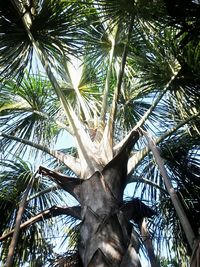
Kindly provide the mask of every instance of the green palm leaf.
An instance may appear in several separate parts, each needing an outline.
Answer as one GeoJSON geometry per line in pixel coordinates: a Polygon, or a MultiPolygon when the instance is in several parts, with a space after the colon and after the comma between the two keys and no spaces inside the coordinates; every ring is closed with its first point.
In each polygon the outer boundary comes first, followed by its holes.
{"type": "MultiPolygon", "coordinates": [[[[2,220],[0,220],[0,227],[1,235],[4,234],[14,227],[15,218],[19,202],[28,183],[32,176],[32,173],[30,168],[30,164],[20,159],[16,159],[15,162],[10,160],[2,161],[0,166],[1,170],[0,183],[1,186],[0,195],[1,202],[0,207],[1,212],[0,213],[2,220]]],[[[37,266],[37,263],[43,264],[53,253],[53,248],[48,239],[49,235],[53,238],[60,234],[51,224],[47,224],[43,221],[36,225],[32,225],[23,232],[19,239],[19,245],[16,251],[18,255],[15,259],[15,264],[21,264],[24,262],[30,261],[32,265],[30,266],[37,266]],[[34,256],[39,254],[40,256],[36,257],[34,256]],[[29,246],[28,250],[24,249],[29,246]],[[44,233],[46,237],[45,239],[44,233]]],[[[52,182],[46,178],[36,177],[30,194],[30,198],[25,209],[22,220],[26,221],[33,217],[40,212],[55,205],[61,205],[66,204],[64,200],[66,197],[62,190],[46,192],[49,187],[52,186],[52,182]],[[39,192],[45,192],[42,194],[36,194],[39,192]],[[36,196],[31,199],[31,195],[36,196]]],[[[3,262],[6,257],[7,251],[10,240],[8,239],[2,243],[1,258],[3,262]]],[[[72,220],[68,220],[68,223],[71,224],[72,220]]]]}
{"type": "MultiPolygon", "coordinates": [[[[14,82],[7,81],[1,85],[2,89],[0,95],[1,93],[2,98],[0,102],[1,107],[0,111],[1,121],[1,126],[4,131],[9,134],[25,139],[29,139],[37,143],[49,144],[52,143],[53,139],[59,132],[58,126],[55,121],[57,120],[59,110],[58,103],[54,94],[53,93],[50,83],[41,76],[32,76],[27,78],[23,80],[19,86],[14,82]]],[[[7,145],[8,140],[2,141],[2,145],[7,145]]],[[[24,148],[22,145],[20,149],[24,148]]]]}
{"type": "MultiPolygon", "coordinates": [[[[30,30],[33,36],[40,46],[42,50],[47,54],[52,65],[55,64],[55,55],[58,60],[58,54],[62,56],[67,53],[74,53],[74,49],[77,48],[77,36],[76,38],[77,28],[72,21],[76,21],[73,12],[77,12],[76,20],[80,7],[75,3],[69,3],[66,1],[38,1],[40,0],[34,2],[33,13],[31,16],[31,26],[30,30]]],[[[5,3],[0,3],[0,30],[1,34],[0,37],[0,44],[1,56],[0,60],[1,66],[1,76],[6,77],[12,74],[15,78],[16,75],[20,76],[23,74],[24,70],[32,61],[33,49],[32,44],[24,27],[22,21],[23,14],[18,13],[10,0],[5,3]]]]}

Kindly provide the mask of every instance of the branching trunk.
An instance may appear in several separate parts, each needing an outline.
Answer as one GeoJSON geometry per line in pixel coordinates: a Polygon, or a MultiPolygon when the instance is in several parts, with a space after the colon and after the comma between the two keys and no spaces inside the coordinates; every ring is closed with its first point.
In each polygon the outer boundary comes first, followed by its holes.
{"type": "MultiPolygon", "coordinates": [[[[113,159],[113,142],[114,122],[117,109],[117,105],[123,78],[129,44],[132,32],[133,21],[132,17],[124,50],[116,88],[113,99],[110,115],[107,126],[104,130],[102,151],[96,147],[83,127],[82,123],[78,118],[71,105],[64,95],[54,74],[50,67],[46,53],[32,34],[30,27],[32,23],[30,14],[27,12],[22,18],[23,24],[32,45],[42,64],[63,107],[77,142],[77,146],[79,158],[80,176],[83,179],[67,177],[42,167],[40,168],[39,172],[52,178],[65,190],[77,199],[81,206],[81,213],[80,218],[82,221],[80,231],[80,236],[79,253],[84,267],[107,267],[111,266],[120,267],[137,267],[141,266],[138,256],[138,245],[137,238],[133,230],[133,224],[129,221],[134,219],[135,215],[127,211],[123,206],[123,195],[125,187],[127,183],[127,164],[129,155],[133,146],[139,138],[139,133],[136,131],[132,131],[127,140],[113,159]],[[109,155],[106,154],[106,145],[110,148],[109,155]],[[101,155],[96,155],[98,151],[101,155]]],[[[24,8],[22,3],[15,0],[11,0],[21,16],[24,8]]],[[[52,214],[56,216],[57,210],[46,211],[46,219],[52,214]]],[[[101,115],[105,118],[105,109],[101,115]]],[[[107,101],[105,96],[105,108],[107,101]]],[[[41,220],[39,216],[36,220],[41,220]]],[[[139,220],[142,217],[140,213],[139,220]]]]}
{"type": "Polygon", "coordinates": [[[105,166],[102,171],[97,171],[88,179],[81,180],[77,178],[71,178],[49,170],[41,166],[39,172],[53,178],[64,189],[75,197],[81,203],[81,218],[82,222],[80,232],[81,240],[79,246],[79,251],[84,267],[96,267],[100,266],[104,267],[109,266],[129,266],[129,261],[125,260],[125,259],[129,258],[133,264],[132,266],[140,266],[140,262],[133,244],[130,243],[132,230],[132,226],[129,221],[133,216],[128,216],[126,208],[121,208],[123,201],[123,192],[126,185],[127,169],[127,165],[128,157],[133,145],[136,143],[139,137],[139,132],[133,132],[116,157],[105,166]]]}

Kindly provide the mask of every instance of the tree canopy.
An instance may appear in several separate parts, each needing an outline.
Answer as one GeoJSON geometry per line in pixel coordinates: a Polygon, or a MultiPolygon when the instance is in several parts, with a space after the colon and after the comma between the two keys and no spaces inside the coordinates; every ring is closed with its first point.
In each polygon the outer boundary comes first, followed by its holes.
{"type": "MultiPolygon", "coordinates": [[[[105,179],[111,194],[120,204],[118,208],[131,222],[139,242],[139,246],[145,255],[145,243],[139,230],[141,218],[148,217],[148,226],[156,254],[159,258],[164,247],[168,259],[172,258],[177,264],[180,259],[188,263],[193,250],[181,223],[158,164],[145,136],[145,132],[159,149],[167,175],[186,215],[196,239],[199,237],[200,221],[200,46],[200,1],[188,1],[98,0],[71,0],[8,0],[0,2],[0,141],[1,148],[0,175],[0,220],[1,260],[5,263],[19,205],[30,181],[32,182],[22,217],[21,228],[15,252],[15,266],[21,266],[28,262],[33,266],[43,266],[50,261],[53,266],[64,266],[62,262],[67,261],[73,266],[79,261],[77,246],[80,242],[80,232],[83,209],[80,216],[80,198],[85,206],[96,203],[99,185],[94,177],[101,179],[99,173],[110,174],[112,168],[118,171],[113,178],[105,179]],[[54,243],[58,236],[67,253],[59,256],[54,250],[54,243]],[[127,177],[123,182],[117,180],[117,174],[127,177]],[[84,198],[79,191],[80,183],[84,189],[84,198]],[[93,196],[86,201],[87,194],[93,196]]],[[[113,206],[106,203],[105,210],[113,206]]]]}

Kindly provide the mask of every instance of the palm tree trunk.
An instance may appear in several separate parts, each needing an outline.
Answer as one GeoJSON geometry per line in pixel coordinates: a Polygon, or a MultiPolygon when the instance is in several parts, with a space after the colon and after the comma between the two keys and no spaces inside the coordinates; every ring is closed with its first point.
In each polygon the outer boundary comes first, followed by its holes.
{"type": "Polygon", "coordinates": [[[118,184],[119,175],[117,173],[121,171],[117,168],[112,168],[112,170],[106,168],[102,173],[97,172],[89,179],[84,181],[81,187],[82,223],[80,233],[81,240],[79,246],[79,251],[82,261],[84,267],[108,267],[112,266],[119,267],[129,267],[127,266],[139,267],[140,264],[136,249],[132,243],[130,243],[131,231],[131,226],[124,216],[119,210],[119,206],[120,200],[118,195],[114,192],[117,187],[120,188],[120,184],[118,184]],[[118,186],[113,184],[115,179],[118,186]],[[113,183],[109,183],[111,178],[113,179],[113,183]]]}
{"type": "Polygon", "coordinates": [[[14,253],[17,243],[20,230],[21,221],[25,207],[27,202],[27,198],[30,190],[33,184],[35,176],[36,176],[37,172],[35,172],[31,178],[24,193],[21,203],[20,203],[17,215],[16,220],[15,226],[12,239],[9,248],[8,255],[5,267],[13,267],[14,253]]]}
{"type": "Polygon", "coordinates": [[[132,230],[132,226],[121,209],[120,211],[120,206],[123,202],[123,193],[126,185],[127,167],[128,156],[134,143],[138,140],[139,136],[138,132],[133,132],[124,146],[115,158],[108,163],[101,172],[96,172],[88,179],[83,181],[80,187],[81,216],[82,222],[80,232],[80,238],[79,251],[82,261],[84,267],[106,267],[110,266],[121,267],[126,267],[130,266],[135,267],[140,267],[140,262],[137,253],[137,249],[136,242],[131,241],[137,238],[130,238],[133,234],[132,230]]]}

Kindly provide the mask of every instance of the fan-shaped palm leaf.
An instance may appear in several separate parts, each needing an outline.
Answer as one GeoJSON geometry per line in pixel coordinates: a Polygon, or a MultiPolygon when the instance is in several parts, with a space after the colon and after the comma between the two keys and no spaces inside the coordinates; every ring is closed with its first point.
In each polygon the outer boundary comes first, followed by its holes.
{"type": "MultiPolygon", "coordinates": [[[[75,39],[77,39],[75,36],[77,32],[77,27],[71,22],[76,20],[78,15],[79,5],[74,3],[69,3],[65,1],[47,1],[49,0],[41,1],[34,1],[34,7],[30,7],[32,10],[30,26],[30,30],[33,36],[40,46],[42,50],[47,54],[52,65],[55,65],[55,59],[58,58],[58,54],[63,56],[66,52],[74,54],[74,50],[77,46],[75,39]],[[78,14],[74,18],[74,12],[78,14]]],[[[0,27],[1,35],[0,39],[1,59],[1,73],[5,76],[14,75],[20,75],[23,73],[26,66],[31,63],[33,48],[32,43],[23,24],[22,19],[26,11],[27,6],[25,6],[20,10],[14,6],[15,1],[8,1],[0,4],[0,27]]],[[[31,5],[30,1],[29,5],[31,5]]]]}
{"type": "MultiPolygon", "coordinates": [[[[179,132],[179,136],[177,135],[167,140],[161,144],[161,155],[165,161],[165,165],[168,171],[169,176],[174,187],[178,194],[187,216],[192,226],[193,231],[197,233],[199,225],[198,221],[193,219],[194,215],[196,219],[199,215],[199,188],[199,161],[196,157],[199,150],[199,138],[197,133],[196,138],[192,137],[186,132],[179,132]]],[[[190,251],[185,235],[181,226],[176,217],[174,208],[172,208],[170,199],[166,203],[166,198],[170,198],[167,193],[166,195],[165,186],[153,158],[149,155],[144,161],[144,169],[140,169],[138,172],[138,176],[144,177],[153,182],[152,184],[148,183],[141,185],[143,181],[139,179],[140,186],[142,194],[141,195],[151,201],[160,202],[158,206],[159,211],[157,212],[162,214],[160,218],[151,223],[155,224],[154,229],[160,229],[154,235],[165,236],[166,228],[168,226],[179,234],[175,236],[171,234],[170,242],[176,244],[176,250],[181,254],[182,247],[178,244],[185,244],[186,249],[190,251]],[[155,182],[159,187],[165,189],[163,190],[158,190],[154,184],[155,182]],[[165,214],[162,220],[161,217],[165,214]]],[[[136,184],[137,191],[140,187],[136,184]]]]}
{"type": "MultiPolygon", "coordinates": [[[[1,126],[4,132],[17,137],[31,140],[37,143],[49,144],[52,143],[53,139],[58,133],[58,126],[56,123],[56,121],[59,116],[59,110],[58,103],[50,85],[49,82],[42,77],[38,76],[31,76],[33,77],[28,77],[22,81],[21,85],[17,86],[15,82],[7,81],[1,85],[2,89],[0,93],[2,97],[0,102],[1,108],[0,112],[1,120],[1,126]]],[[[8,140],[2,140],[2,146],[7,144],[8,140]]],[[[22,149],[23,147],[19,148],[22,149]]]]}
{"type": "MultiPolygon", "coordinates": [[[[1,200],[1,218],[0,225],[1,235],[12,229],[15,223],[15,219],[17,208],[23,192],[32,176],[29,164],[19,159],[14,162],[9,160],[1,161],[1,168],[2,170],[0,178],[1,188],[0,196],[1,200]]],[[[42,265],[53,252],[53,247],[49,243],[48,239],[44,237],[44,233],[50,234],[49,226],[43,222],[37,225],[32,225],[24,231],[20,238],[16,252],[19,256],[14,259],[16,260],[15,264],[18,264],[29,261],[33,264],[38,261],[39,262],[40,260],[42,265]],[[39,253],[41,255],[35,262],[35,256],[39,253]],[[26,253],[22,253],[25,247],[29,247],[30,251],[25,249],[26,253]]],[[[55,205],[63,205],[65,202],[64,198],[66,197],[62,190],[47,192],[47,189],[52,186],[52,182],[46,178],[36,177],[31,190],[31,194],[24,212],[22,219],[24,222],[34,217],[35,215],[44,210],[55,205]],[[43,192],[44,193],[36,194],[39,192],[43,192]],[[35,196],[32,199],[31,195],[35,196]]],[[[6,239],[2,245],[1,257],[3,262],[10,240],[6,239]]],[[[52,239],[58,233],[51,224],[52,229],[51,233],[52,239]]],[[[67,223],[72,223],[69,219],[67,223]]],[[[51,216],[47,217],[51,219],[51,216]]],[[[42,219],[38,220],[42,222],[42,219]]]]}

